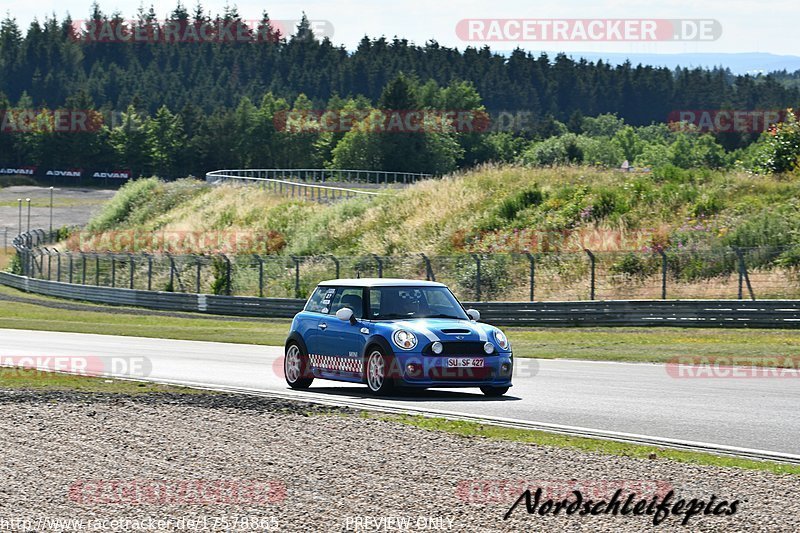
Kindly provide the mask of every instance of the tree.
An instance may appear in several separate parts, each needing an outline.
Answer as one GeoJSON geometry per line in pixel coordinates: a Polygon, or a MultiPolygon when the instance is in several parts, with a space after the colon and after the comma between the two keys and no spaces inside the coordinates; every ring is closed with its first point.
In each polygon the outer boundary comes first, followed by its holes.
{"type": "Polygon", "coordinates": [[[131,105],[122,113],[120,125],[113,128],[109,134],[109,143],[114,150],[119,162],[129,168],[135,176],[143,175],[152,169],[152,162],[145,127],[145,122],[133,106],[131,105]]]}
{"type": "Polygon", "coordinates": [[[181,117],[172,114],[166,106],[161,106],[155,116],[147,120],[145,128],[148,151],[153,164],[154,170],[161,177],[180,177],[184,172],[182,166],[185,161],[185,155],[186,138],[181,117]]]}

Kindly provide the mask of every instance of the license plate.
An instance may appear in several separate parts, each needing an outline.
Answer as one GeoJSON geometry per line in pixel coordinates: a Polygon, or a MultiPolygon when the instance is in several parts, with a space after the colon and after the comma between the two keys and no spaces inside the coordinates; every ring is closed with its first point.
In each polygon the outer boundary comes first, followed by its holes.
{"type": "Polygon", "coordinates": [[[483,368],[485,360],[482,358],[449,358],[447,361],[448,368],[483,368]]]}

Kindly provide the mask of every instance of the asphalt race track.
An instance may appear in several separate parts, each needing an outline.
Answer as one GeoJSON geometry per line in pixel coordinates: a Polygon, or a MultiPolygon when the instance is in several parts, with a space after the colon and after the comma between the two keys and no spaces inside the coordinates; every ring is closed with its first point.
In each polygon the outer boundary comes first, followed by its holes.
{"type": "MultiPolygon", "coordinates": [[[[317,380],[307,392],[291,393],[302,397],[333,402],[364,402],[374,406],[484,417],[496,417],[529,423],[552,424],[595,430],[742,448],[800,456],[800,409],[800,381],[796,378],[709,378],[679,379],[671,376],[664,365],[553,360],[517,360],[520,367],[514,386],[505,398],[488,400],[476,389],[404,392],[395,397],[376,399],[367,395],[365,386],[317,380]]],[[[282,377],[282,348],[246,345],[53,332],[0,329],[0,358],[27,356],[36,357],[114,357],[119,366],[113,371],[118,375],[126,374],[144,361],[145,379],[285,394],[289,391],[282,377]]]]}

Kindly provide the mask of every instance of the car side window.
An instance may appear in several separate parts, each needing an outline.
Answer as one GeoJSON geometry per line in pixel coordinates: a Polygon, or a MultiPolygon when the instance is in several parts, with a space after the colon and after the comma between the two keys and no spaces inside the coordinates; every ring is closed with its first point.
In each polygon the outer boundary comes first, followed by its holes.
{"type": "Polygon", "coordinates": [[[330,307],[330,314],[335,314],[340,308],[350,308],[353,312],[355,317],[360,319],[363,315],[363,289],[360,287],[342,287],[337,290],[330,307]]]}
{"type": "Polygon", "coordinates": [[[335,288],[325,287],[317,287],[316,289],[310,298],[305,308],[305,311],[326,314],[329,312],[331,302],[336,290],[335,288]]]}

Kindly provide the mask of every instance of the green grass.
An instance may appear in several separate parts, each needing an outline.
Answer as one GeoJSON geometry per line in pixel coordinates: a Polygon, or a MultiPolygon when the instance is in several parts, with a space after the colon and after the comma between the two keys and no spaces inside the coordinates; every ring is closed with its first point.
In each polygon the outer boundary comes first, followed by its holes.
{"type": "Polygon", "coordinates": [[[718,467],[731,467],[743,469],[764,471],[776,474],[800,475],[800,465],[790,465],[773,462],[751,460],[705,453],[677,450],[595,439],[567,436],[533,430],[523,430],[470,422],[406,415],[386,415],[365,414],[364,416],[375,417],[428,430],[441,431],[467,437],[482,437],[495,440],[511,441],[546,446],[575,449],[584,452],[591,452],[642,459],[657,460],[669,460],[684,463],[718,467]]]}
{"type": "MultiPolygon", "coordinates": [[[[741,358],[743,364],[757,364],[761,358],[773,365],[773,357],[800,357],[800,337],[794,330],[770,330],[675,328],[506,328],[516,356],[549,359],[575,359],[605,361],[650,362],[665,362],[680,356],[708,356],[741,358]]],[[[290,320],[233,321],[223,317],[201,319],[169,316],[158,312],[147,315],[135,314],[135,308],[114,308],[115,313],[104,312],[109,307],[83,303],[89,310],[67,311],[29,303],[22,303],[0,300],[0,327],[6,328],[56,331],[266,345],[283,345],[290,325],[290,320]]],[[[44,304],[66,301],[25,293],[6,287],[0,287],[0,295],[19,296],[44,304]]]]}
{"type": "Polygon", "coordinates": [[[105,378],[98,378],[24,369],[0,368],[0,390],[72,391],[98,393],[139,394],[160,393],[201,394],[215,394],[214,392],[175,386],[105,378]]]}
{"type": "MultiPolygon", "coordinates": [[[[139,315],[132,313],[103,313],[104,306],[89,305],[94,311],[79,311],[54,309],[41,305],[0,300],[0,327],[5,328],[131,336],[266,345],[283,345],[288,331],[289,321],[266,320],[252,321],[235,321],[223,319],[199,319],[172,317],[165,314],[139,315]]],[[[0,294],[23,296],[40,301],[65,301],[30,295],[5,287],[0,287],[0,294]]]]}

